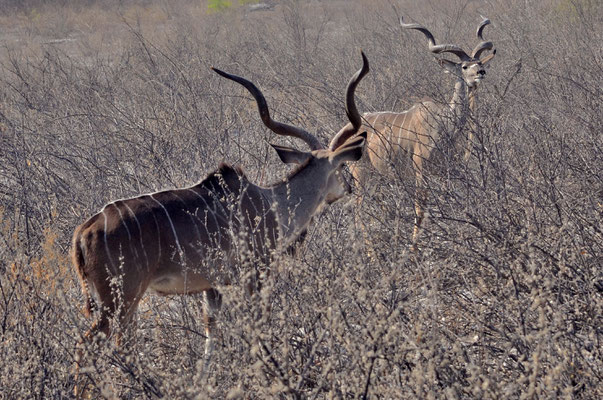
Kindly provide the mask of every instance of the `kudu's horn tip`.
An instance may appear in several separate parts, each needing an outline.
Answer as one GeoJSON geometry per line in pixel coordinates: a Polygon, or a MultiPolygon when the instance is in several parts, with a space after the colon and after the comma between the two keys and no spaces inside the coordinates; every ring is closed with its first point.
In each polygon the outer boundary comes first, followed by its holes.
{"type": "Polygon", "coordinates": [[[231,75],[215,67],[211,67],[211,71],[212,70],[222,76],[223,76],[227,77],[231,75]]]}

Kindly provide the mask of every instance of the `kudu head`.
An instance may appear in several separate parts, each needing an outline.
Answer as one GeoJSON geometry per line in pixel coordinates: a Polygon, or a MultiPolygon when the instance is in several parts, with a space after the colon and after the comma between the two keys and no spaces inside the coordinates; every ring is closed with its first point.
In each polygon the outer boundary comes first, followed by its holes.
{"type": "Polygon", "coordinates": [[[440,65],[444,68],[446,72],[451,73],[463,80],[468,87],[472,88],[476,88],[480,82],[484,79],[486,74],[485,65],[494,58],[496,51],[493,47],[493,43],[483,39],[483,29],[490,24],[490,20],[482,16],[483,19],[476,30],[477,37],[480,41],[469,55],[462,49],[458,46],[451,44],[444,44],[436,45],[434,37],[428,29],[418,24],[404,24],[400,18],[400,25],[406,29],[414,29],[423,33],[428,38],[428,47],[431,52],[435,54],[446,53],[451,53],[457,56],[461,60],[457,62],[445,59],[436,58],[440,65]],[[492,49],[491,53],[482,58],[482,53],[492,49]]]}
{"type": "Polygon", "coordinates": [[[271,144],[283,162],[296,164],[307,167],[311,165],[313,170],[322,172],[318,176],[326,176],[325,203],[330,204],[340,199],[351,192],[351,185],[347,182],[342,173],[343,164],[348,161],[356,161],[360,159],[363,153],[366,136],[365,132],[352,139],[348,140],[357,133],[361,126],[361,116],[355,105],[354,94],[356,87],[360,81],[369,71],[369,64],[365,54],[361,52],[363,60],[363,67],[356,72],[347,85],[346,94],[346,112],[352,124],[351,128],[343,132],[339,132],[332,140],[328,148],[324,147],[316,137],[303,129],[275,121],[270,116],[267,104],[261,91],[251,82],[243,78],[212,68],[215,72],[242,85],[250,92],[257,102],[259,112],[264,125],[278,135],[292,136],[301,139],[310,147],[310,151],[301,151],[289,147],[271,144]]]}

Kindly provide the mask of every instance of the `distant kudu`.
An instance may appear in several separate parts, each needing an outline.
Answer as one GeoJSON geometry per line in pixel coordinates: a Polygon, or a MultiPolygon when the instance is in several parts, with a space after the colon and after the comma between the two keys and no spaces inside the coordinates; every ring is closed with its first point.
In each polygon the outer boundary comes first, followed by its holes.
{"type": "MultiPolygon", "coordinates": [[[[99,317],[85,336],[90,340],[101,332],[107,336],[116,331],[114,322],[124,329],[135,313],[138,305],[147,290],[151,289],[162,295],[203,293],[206,324],[206,367],[214,345],[212,330],[216,312],[221,305],[220,296],[214,287],[232,282],[238,275],[242,259],[264,265],[270,262],[276,252],[283,251],[296,241],[323,205],[332,203],[352,191],[340,172],[344,163],[360,160],[365,144],[366,132],[349,140],[360,128],[360,115],[354,102],[354,89],[369,70],[368,59],[362,53],[363,67],[351,78],[346,91],[346,110],[353,124],[336,147],[324,148],[315,136],[304,130],[271,119],[266,101],[260,90],[248,80],[214,69],[220,75],[244,86],[256,100],[263,123],[276,134],[296,137],[306,142],[313,151],[305,152],[286,147],[273,145],[282,161],[300,165],[282,181],[265,187],[251,183],[242,171],[223,164],[199,183],[191,187],[162,191],[110,202],[98,213],[76,228],[73,238],[72,257],[86,300],[85,312],[89,315],[93,309],[98,309],[99,317]],[[100,303],[96,308],[91,294],[100,303]]],[[[81,354],[78,350],[78,365],[81,354]]]]}
{"type": "MultiPolygon", "coordinates": [[[[391,176],[392,166],[407,166],[406,171],[411,171],[416,183],[415,204],[415,221],[412,239],[414,250],[416,245],[426,206],[427,196],[426,176],[432,173],[444,154],[451,156],[460,155],[465,149],[465,161],[469,158],[473,136],[472,115],[476,106],[476,89],[486,74],[484,67],[495,55],[495,51],[480,59],[484,51],[491,50],[493,46],[492,42],[485,41],[482,36],[483,30],[491,21],[484,17],[477,29],[477,36],[480,41],[473,50],[470,56],[458,46],[450,44],[437,45],[431,32],[419,24],[405,24],[400,20],[402,28],[419,30],[427,37],[429,50],[434,54],[451,53],[457,56],[461,61],[456,62],[440,58],[435,58],[446,72],[452,74],[456,79],[453,95],[449,103],[439,103],[433,100],[425,100],[415,104],[408,110],[401,112],[388,111],[363,114],[364,125],[368,131],[367,157],[361,162],[350,167],[357,184],[363,187],[373,189],[370,180],[373,169],[391,176]],[[468,121],[471,126],[465,130],[468,121]]],[[[333,140],[331,149],[335,149],[340,143],[337,137],[333,140]]],[[[341,132],[351,129],[349,123],[341,132]]]]}

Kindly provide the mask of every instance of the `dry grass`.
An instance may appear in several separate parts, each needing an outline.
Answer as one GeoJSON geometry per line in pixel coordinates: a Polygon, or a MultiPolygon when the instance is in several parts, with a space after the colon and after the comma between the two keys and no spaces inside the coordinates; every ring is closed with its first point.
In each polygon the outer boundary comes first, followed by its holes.
{"type": "Polygon", "coordinates": [[[420,97],[449,98],[453,85],[427,53],[423,39],[398,28],[398,15],[424,23],[440,38],[472,47],[480,12],[494,22],[485,35],[495,43],[498,53],[481,88],[476,140],[470,162],[450,166],[448,177],[432,179],[428,221],[416,259],[407,257],[412,226],[412,181],[382,178],[381,191],[357,210],[352,200],[332,206],[315,220],[300,255],[278,259],[261,293],[248,299],[241,285],[223,288],[225,304],[220,315],[222,337],[207,381],[198,375],[205,340],[199,298],[147,296],[138,315],[138,335],[118,352],[112,344],[90,345],[87,370],[95,395],[110,398],[428,398],[603,398],[603,268],[603,139],[602,6],[591,1],[507,2],[435,1],[419,7],[410,1],[283,1],[266,11],[251,12],[243,5],[221,12],[207,13],[206,3],[194,2],[80,2],[70,6],[32,1],[21,7],[7,1],[0,22],[0,232],[0,398],[69,398],[75,384],[71,370],[76,343],[91,323],[81,315],[82,296],[67,256],[73,228],[109,200],[160,189],[193,184],[222,161],[242,165],[253,182],[265,183],[282,177],[286,172],[265,141],[301,145],[276,137],[262,127],[254,104],[242,89],[214,75],[210,65],[248,77],[262,87],[275,118],[313,130],[325,141],[344,123],[343,93],[347,79],[359,64],[358,48],[366,50],[372,70],[356,92],[361,111],[403,110],[420,97]],[[355,221],[358,213],[368,226],[369,244],[355,221]]]}

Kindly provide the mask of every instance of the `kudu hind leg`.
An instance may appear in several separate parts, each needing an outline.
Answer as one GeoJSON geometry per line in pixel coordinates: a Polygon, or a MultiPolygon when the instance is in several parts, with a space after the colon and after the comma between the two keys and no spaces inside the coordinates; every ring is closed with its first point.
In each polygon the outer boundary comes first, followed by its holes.
{"type": "Polygon", "coordinates": [[[135,313],[142,295],[147,287],[138,285],[137,292],[127,290],[118,294],[115,293],[115,289],[108,287],[98,289],[98,296],[100,301],[99,316],[78,344],[76,349],[75,364],[75,380],[74,395],[79,398],[90,398],[90,393],[87,387],[86,380],[81,377],[80,368],[83,364],[83,360],[86,347],[96,340],[102,341],[112,336],[115,336],[116,345],[119,347],[122,341],[122,336],[132,318],[135,313]],[[117,323],[117,327],[113,326],[117,323]]]}
{"type": "Polygon", "coordinates": [[[415,219],[413,233],[412,238],[412,242],[411,251],[415,253],[418,249],[418,241],[421,228],[425,218],[425,212],[427,200],[427,190],[423,188],[417,187],[415,197],[415,219]]]}
{"type": "Polygon", "coordinates": [[[76,349],[74,368],[74,377],[75,385],[73,391],[74,396],[77,398],[90,398],[91,395],[88,389],[88,385],[90,384],[89,378],[84,377],[80,372],[80,369],[83,365],[84,355],[86,351],[86,347],[92,343],[95,339],[99,337],[99,333],[103,333],[106,338],[110,335],[110,315],[103,310],[98,318],[84,336],[77,344],[76,349]]]}

